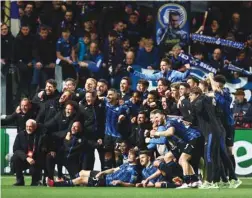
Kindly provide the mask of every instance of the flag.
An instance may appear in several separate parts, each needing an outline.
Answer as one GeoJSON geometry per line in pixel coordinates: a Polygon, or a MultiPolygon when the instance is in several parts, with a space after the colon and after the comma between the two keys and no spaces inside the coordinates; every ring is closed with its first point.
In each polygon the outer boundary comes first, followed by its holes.
{"type": "Polygon", "coordinates": [[[12,1],[11,4],[11,31],[14,36],[16,36],[18,33],[20,29],[19,11],[18,4],[17,6],[17,1],[12,1]]]}

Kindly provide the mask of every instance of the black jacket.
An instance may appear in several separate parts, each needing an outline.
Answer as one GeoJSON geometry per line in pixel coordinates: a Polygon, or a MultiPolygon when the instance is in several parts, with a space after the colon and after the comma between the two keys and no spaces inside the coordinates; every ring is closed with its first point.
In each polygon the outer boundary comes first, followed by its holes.
{"type": "Polygon", "coordinates": [[[81,103],[80,103],[79,107],[80,113],[81,118],[80,119],[81,122],[83,127],[84,135],[88,140],[94,140],[103,139],[104,135],[105,125],[105,109],[104,104],[97,100],[94,105],[89,105],[81,103]]]}
{"type": "Polygon", "coordinates": [[[50,63],[54,63],[56,59],[56,52],[55,54],[56,48],[56,43],[54,43],[49,34],[46,39],[42,39],[38,34],[35,39],[33,50],[33,57],[34,57],[36,62],[40,62],[44,65],[46,65],[50,63]]]}
{"type": "Polygon", "coordinates": [[[191,104],[188,98],[184,98],[181,102],[181,104],[179,108],[180,112],[183,117],[183,120],[187,121],[192,123],[193,121],[193,116],[191,114],[192,111],[191,104]]]}
{"type": "Polygon", "coordinates": [[[14,124],[17,126],[17,131],[18,133],[24,130],[25,130],[26,126],[26,121],[30,119],[35,119],[36,117],[36,111],[32,109],[29,110],[31,111],[28,111],[25,115],[23,112],[19,113],[14,112],[13,114],[9,115],[7,115],[7,117],[5,119],[1,120],[1,124],[3,125],[7,125],[14,124]]]}
{"type": "Polygon", "coordinates": [[[24,130],[17,134],[13,147],[13,151],[15,155],[19,156],[21,159],[25,161],[27,157],[28,149],[33,150],[33,147],[34,149],[33,160],[34,158],[36,162],[36,158],[38,158],[43,149],[44,145],[45,129],[39,125],[38,124],[38,128],[34,131],[33,135],[28,135],[28,133],[24,130]],[[34,147],[33,146],[34,143],[34,147]]]}
{"type": "Polygon", "coordinates": [[[199,96],[196,100],[192,102],[193,115],[195,115],[197,122],[199,130],[203,133],[204,137],[207,137],[211,132],[215,137],[219,137],[225,134],[225,130],[218,116],[218,114],[216,110],[217,107],[215,105],[214,99],[207,96],[201,95],[203,96],[199,96]]]}
{"type": "Polygon", "coordinates": [[[59,103],[58,100],[50,100],[43,104],[42,104],[38,114],[36,118],[36,121],[43,124],[50,121],[52,119],[56,116],[56,114],[64,109],[64,105],[59,103]]]}
{"type": "Polygon", "coordinates": [[[6,63],[10,63],[10,62],[12,58],[12,54],[14,39],[15,39],[13,35],[9,32],[6,36],[1,35],[1,48],[2,50],[1,55],[1,59],[4,59],[6,63]]]}
{"type": "Polygon", "coordinates": [[[66,117],[64,109],[63,110],[57,113],[54,117],[44,124],[44,127],[46,127],[48,131],[49,135],[50,134],[54,133],[54,135],[60,138],[64,138],[67,132],[70,131],[70,127],[72,126],[72,123],[78,120],[79,120],[79,115],[76,113],[75,113],[71,116],[70,117],[66,117]]]}
{"type": "Polygon", "coordinates": [[[151,125],[149,125],[146,123],[141,125],[135,124],[133,124],[131,128],[131,132],[129,138],[129,140],[128,138],[130,144],[135,147],[136,145],[140,150],[142,149],[146,149],[147,143],[146,145],[145,140],[144,133],[147,128],[148,130],[151,129],[151,125]]]}
{"type": "Polygon", "coordinates": [[[24,35],[20,32],[17,36],[14,41],[13,52],[13,63],[17,63],[21,60],[22,62],[28,64],[26,63],[32,62],[33,57],[32,56],[33,42],[34,44],[34,37],[30,34],[26,36],[22,36],[24,35]]]}
{"type": "Polygon", "coordinates": [[[97,141],[88,140],[83,136],[80,135],[82,134],[75,134],[77,135],[72,135],[71,139],[69,140],[64,139],[64,154],[65,158],[69,159],[70,158],[80,158],[83,154],[83,152],[91,149],[92,148],[96,148],[97,143],[95,142],[97,141]]]}

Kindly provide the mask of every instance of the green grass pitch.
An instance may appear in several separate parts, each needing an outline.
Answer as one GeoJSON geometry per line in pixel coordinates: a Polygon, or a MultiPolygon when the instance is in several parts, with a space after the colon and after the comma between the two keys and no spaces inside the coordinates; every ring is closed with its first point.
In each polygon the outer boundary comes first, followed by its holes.
{"type": "Polygon", "coordinates": [[[15,187],[11,185],[15,182],[15,177],[9,177],[3,176],[1,179],[1,192],[2,198],[60,198],[64,197],[71,198],[97,198],[101,197],[106,198],[133,198],[137,197],[142,198],[159,198],[163,197],[170,198],[174,197],[177,198],[204,198],[208,197],[215,198],[252,198],[252,179],[242,179],[243,183],[239,188],[235,189],[213,189],[209,190],[191,189],[160,189],[150,188],[146,189],[142,188],[133,188],[111,187],[79,187],[61,188],[37,187],[30,187],[30,178],[26,179],[26,186],[20,187],[15,187]]]}

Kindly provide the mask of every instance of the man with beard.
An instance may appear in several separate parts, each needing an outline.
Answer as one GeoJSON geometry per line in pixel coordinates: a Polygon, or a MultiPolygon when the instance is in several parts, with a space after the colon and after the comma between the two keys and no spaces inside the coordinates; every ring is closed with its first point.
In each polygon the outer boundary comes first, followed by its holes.
{"type": "Polygon", "coordinates": [[[131,84],[130,79],[129,77],[124,77],[121,79],[120,86],[120,90],[121,98],[125,101],[129,100],[132,95],[132,90],[130,88],[131,84]]]}
{"type": "Polygon", "coordinates": [[[3,126],[15,122],[15,123],[17,127],[17,134],[25,129],[25,124],[28,119],[34,119],[36,116],[36,111],[32,108],[32,104],[29,100],[28,98],[23,98],[20,103],[20,106],[17,107],[17,109],[13,114],[9,115],[1,115],[1,123],[3,126]]]}
{"type": "Polygon", "coordinates": [[[172,64],[171,60],[167,59],[168,58],[164,58],[161,60],[160,67],[160,72],[153,74],[144,74],[138,71],[134,71],[134,69],[130,66],[128,66],[127,71],[131,73],[135,76],[148,80],[155,81],[163,77],[172,83],[175,82],[181,81],[187,78],[190,73],[190,66],[191,65],[187,64],[185,66],[187,70],[183,73],[180,72],[172,69],[172,64]]]}
{"type": "Polygon", "coordinates": [[[117,142],[123,139],[127,139],[128,137],[128,127],[127,127],[129,123],[127,115],[128,109],[128,107],[124,105],[125,106],[120,106],[119,103],[119,96],[118,92],[114,89],[110,89],[109,88],[108,93],[106,98],[103,98],[105,106],[106,119],[105,124],[105,130],[104,145],[107,152],[105,154],[105,159],[104,163],[105,169],[115,166],[114,151],[114,146],[115,148],[117,142]]]}
{"type": "MultiPolygon", "coordinates": [[[[79,104],[80,116],[80,120],[81,120],[84,132],[84,136],[87,140],[91,140],[97,144],[97,146],[101,146],[103,144],[104,133],[105,123],[105,108],[101,101],[97,100],[97,96],[95,92],[86,92],[85,100],[86,98],[85,104],[81,103],[79,104]]],[[[82,159],[82,169],[87,170],[93,170],[95,159],[94,152],[94,148],[90,149],[89,150],[89,151],[84,153],[82,159]]],[[[102,170],[104,166],[104,152],[102,148],[100,147],[98,149],[102,170]]]]}
{"type": "Polygon", "coordinates": [[[24,186],[25,184],[24,178],[23,175],[23,170],[30,169],[32,177],[32,181],[31,186],[36,186],[40,185],[39,183],[42,166],[44,160],[44,156],[41,152],[43,145],[43,136],[44,132],[42,128],[38,126],[35,120],[30,119],[26,121],[26,128],[17,135],[13,146],[13,150],[14,154],[12,158],[14,166],[16,173],[16,182],[13,186],[24,186]]]}
{"type": "Polygon", "coordinates": [[[155,116],[158,121],[159,125],[165,125],[165,131],[151,131],[151,136],[163,137],[163,136],[172,138],[174,137],[182,140],[177,143],[178,149],[175,150],[175,153],[171,148],[171,152],[178,162],[183,169],[183,173],[184,183],[181,187],[182,188],[195,187],[199,185],[197,176],[198,166],[201,155],[200,149],[203,145],[203,139],[199,131],[184,125],[183,120],[176,119],[172,119],[164,120],[165,118],[164,114],[160,111],[157,111],[155,116]]]}
{"type": "MultiPolygon", "coordinates": [[[[54,117],[44,124],[44,125],[47,129],[48,139],[48,147],[47,151],[51,151],[48,153],[53,156],[54,156],[56,152],[56,155],[60,153],[63,145],[63,140],[66,135],[69,128],[74,121],[78,120],[78,105],[76,102],[72,101],[68,101],[64,104],[65,108],[57,113],[54,117]]],[[[62,165],[59,161],[58,164],[58,179],[61,180],[63,175],[62,174],[62,165]]]]}
{"type": "Polygon", "coordinates": [[[57,100],[60,96],[58,95],[60,95],[56,88],[57,87],[57,83],[54,79],[50,79],[46,81],[46,85],[45,90],[43,90],[38,93],[33,97],[32,101],[33,103],[38,105],[40,108],[46,103],[49,101],[57,100]]]}
{"type": "Polygon", "coordinates": [[[140,113],[139,111],[137,118],[137,122],[133,124],[132,124],[130,136],[129,137],[129,141],[134,148],[134,150],[138,151],[141,150],[146,149],[145,136],[145,130],[149,130],[151,129],[151,125],[148,121],[147,117],[145,113],[141,111],[140,113]]]}
{"type": "Polygon", "coordinates": [[[100,79],[97,83],[96,90],[98,98],[99,97],[105,97],[107,95],[108,87],[108,82],[104,79],[100,79]]]}
{"type": "Polygon", "coordinates": [[[43,105],[40,110],[37,116],[36,121],[40,123],[45,123],[51,120],[56,114],[62,110],[63,110],[64,104],[69,100],[70,100],[73,94],[71,91],[66,90],[60,97],[58,100],[52,100],[48,101],[44,104],[43,105]]]}
{"type": "Polygon", "coordinates": [[[46,164],[48,172],[48,178],[52,180],[53,180],[54,176],[54,168],[56,163],[62,163],[66,168],[69,173],[70,177],[71,178],[75,178],[75,176],[80,170],[80,159],[83,152],[84,151],[89,150],[91,146],[92,147],[95,142],[88,140],[84,137],[83,136],[83,131],[82,126],[80,122],[77,121],[72,124],[70,129],[67,133],[64,140],[63,148],[61,152],[62,153],[58,153],[55,155],[47,155],[46,160],[46,164]]]}
{"type": "Polygon", "coordinates": [[[193,116],[191,115],[192,111],[190,102],[189,97],[190,85],[187,83],[180,83],[179,88],[179,93],[180,97],[178,102],[177,105],[178,108],[180,112],[183,117],[183,121],[184,120],[188,122],[193,123],[193,116]]]}
{"type": "MultiPolygon", "coordinates": [[[[215,99],[207,96],[203,95],[201,90],[198,86],[194,88],[192,88],[189,96],[191,104],[197,120],[199,130],[201,131],[204,137],[205,141],[205,150],[204,148],[205,156],[205,160],[207,172],[207,179],[200,188],[206,189],[213,188],[218,188],[217,182],[221,181],[220,180],[221,162],[220,156],[222,159],[223,164],[231,169],[233,168],[229,157],[228,157],[226,148],[223,141],[223,137],[225,137],[225,130],[218,116],[216,109],[216,103],[215,99]]],[[[230,188],[236,188],[242,183],[237,178],[234,171],[230,171],[229,180],[231,181],[230,188]]],[[[227,182],[226,180],[222,182],[227,182]]]]}

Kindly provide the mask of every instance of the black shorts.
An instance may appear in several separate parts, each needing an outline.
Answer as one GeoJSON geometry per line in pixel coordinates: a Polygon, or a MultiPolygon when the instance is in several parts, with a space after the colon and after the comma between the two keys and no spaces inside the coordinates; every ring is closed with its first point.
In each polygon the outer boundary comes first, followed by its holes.
{"type": "Polygon", "coordinates": [[[180,160],[179,159],[183,151],[183,149],[185,145],[184,143],[181,143],[177,144],[177,146],[171,148],[170,150],[173,155],[176,159],[176,160],[180,160]]]}
{"type": "Polygon", "coordinates": [[[196,138],[192,140],[186,144],[185,143],[183,150],[182,148],[182,152],[192,156],[203,156],[204,152],[203,147],[204,149],[204,139],[203,137],[199,137],[197,138],[196,138]]]}
{"type": "Polygon", "coordinates": [[[117,144],[118,143],[122,141],[122,139],[120,138],[108,135],[105,135],[104,138],[104,149],[107,151],[114,151],[115,148],[117,144]]]}
{"type": "Polygon", "coordinates": [[[88,180],[88,186],[91,187],[101,187],[106,185],[105,178],[105,177],[97,179],[97,178],[94,177],[101,171],[91,171],[90,174],[90,176],[88,180]]]}
{"type": "Polygon", "coordinates": [[[232,147],[234,145],[234,141],[235,127],[230,125],[226,125],[228,126],[225,126],[226,134],[226,146],[228,147],[232,147]]]}

